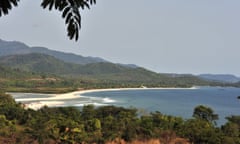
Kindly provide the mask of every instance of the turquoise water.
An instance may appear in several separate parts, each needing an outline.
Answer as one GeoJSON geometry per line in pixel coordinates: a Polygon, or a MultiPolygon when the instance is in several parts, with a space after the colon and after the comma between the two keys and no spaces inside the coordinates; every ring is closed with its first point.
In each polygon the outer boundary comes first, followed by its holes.
{"type": "MultiPolygon", "coordinates": [[[[146,89],[130,90],[108,91],[94,92],[81,94],[81,96],[71,99],[58,100],[58,102],[63,102],[55,106],[75,106],[80,108],[84,105],[91,104],[98,106],[111,105],[127,107],[127,108],[132,107],[143,110],[147,112],[159,111],[164,114],[179,116],[186,118],[192,118],[193,109],[198,105],[204,105],[210,107],[218,114],[220,119],[217,123],[220,125],[226,122],[225,117],[232,115],[240,115],[240,102],[237,98],[240,94],[240,88],[234,88],[228,87],[224,88],[220,87],[201,87],[196,89],[146,89]]],[[[34,98],[51,97],[51,95],[37,94],[32,94],[14,93],[12,94],[16,101],[29,103],[33,102],[39,102],[37,100],[31,101],[27,100],[30,98],[34,98]]],[[[41,100],[40,102],[45,100],[41,100]]]]}

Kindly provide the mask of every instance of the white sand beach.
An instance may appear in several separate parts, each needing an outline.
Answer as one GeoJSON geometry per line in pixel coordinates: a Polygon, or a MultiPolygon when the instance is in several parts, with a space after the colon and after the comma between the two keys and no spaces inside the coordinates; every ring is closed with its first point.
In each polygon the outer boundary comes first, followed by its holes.
{"type": "Polygon", "coordinates": [[[52,94],[48,96],[50,97],[36,98],[16,98],[15,100],[18,102],[23,102],[26,109],[27,108],[33,109],[35,110],[39,109],[44,106],[53,107],[55,107],[60,106],[64,104],[63,100],[68,100],[77,98],[82,97],[84,97],[84,93],[98,92],[105,91],[114,91],[131,90],[138,90],[155,89],[196,89],[196,87],[193,87],[189,88],[123,88],[99,89],[81,90],[67,93],[61,94],[52,94]],[[30,102],[32,101],[37,101],[35,102],[30,102]],[[27,103],[28,102],[30,103],[27,103]]]}

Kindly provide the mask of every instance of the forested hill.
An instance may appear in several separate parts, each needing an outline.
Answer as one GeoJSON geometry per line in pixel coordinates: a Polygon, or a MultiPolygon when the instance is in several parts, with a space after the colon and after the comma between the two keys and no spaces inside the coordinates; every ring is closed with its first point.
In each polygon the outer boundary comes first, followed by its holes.
{"type": "Polygon", "coordinates": [[[32,54],[13,55],[0,57],[0,64],[11,67],[11,68],[24,70],[24,71],[44,73],[61,74],[67,73],[71,71],[73,71],[75,64],[69,64],[57,59],[52,56],[47,55],[43,54],[31,53],[32,54]]]}
{"type": "Polygon", "coordinates": [[[136,80],[146,80],[151,79],[151,80],[155,79],[159,77],[159,74],[147,70],[143,68],[136,67],[134,68],[117,64],[109,63],[105,62],[93,63],[82,65],[70,63],[67,63],[61,60],[55,58],[55,57],[44,54],[34,53],[30,53],[32,54],[13,55],[0,57],[0,64],[15,69],[19,69],[23,71],[33,72],[40,73],[47,73],[60,75],[71,76],[81,76],[86,75],[84,76],[100,77],[105,77],[109,79],[118,79],[117,77],[119,77],[119,79],[130,78],[134,78],[136,80]]]}
{"type": "Polygon", "coordinates": [[[72,53],[68,53],[57,51],[51,50],[47,48],[41,47],[30,47],[23,43],[15,41],[5,41],[0,39],[0,58],[1,56],[14,55],[36,53],[47,54],[53,56],[58,59],[62,60],[66,62],[74,63],[79,64],[85,64],[103,62],[107,62],[107,61],[101,58],[95,57],[86,57],[79,55],[74,54],[72,53]]]}
{"type": "MultiPolygon", "coordinates": [[[[108,62],[100,58],[87,57],[83,57],[78,55],[49,50],[50,49],[39,47],[29,47],[23,43],[19,42],[11,42],[0,40],[0,65],[2,65],[5,67],[9,67],[14,70],[8,74],[12,74],[12,78],[13,76],[20,75],[13,71],[19,70],[24,71],[29,77],[33,71],[33,73],[41,75],[54,75],[63,77],[69,79],[70,78],[75,80],[75,81],[84,79],[85,83],[92,83],[89,85],[96,85],[96,82],[100,86],[111,87],[114,85],[123,86],[125,87],[130,85],[133,86],[141,86],[141,85],[153,87],[189,87],[195,85],[225,85],[225,84],[217,82],[205,80],[193,75],[182,75],[174,76],[167,74],[161,74],[154,72],[148,70],[134,65],[130,65],[116,64],[108,62]]],[[[77,86],[80,84],[76,84],[77,86]]]]}
{"type": "Polygon", "coordinates": [[[11,68],[0,65],[0,81],[3,81],[5,79],[10,79],[25,78],[35,77],[38,75],[34,74],[35,73],[21,71],[20,69],[11,69],[11,68]]]}
{"type": "Polygon", "coordinates": [[[128,67],[117,64],[109,63],[105,62],[93,63],[83,65],[71,63],[68,63],[49,55],[37,53],[31,53],[29,54],[14,55],[4,56],[0,57],[0,64],[16,69],[20,69],[25,71],[29,71],[43,73],[49,73],[63,75],[72,75],[76,74],[81,75],[99,75],[104,74],[121,73],[135,68],[128,67]]]}
{"type": "Polygon", "coordinates": [[[0,64],[6,67],[10,67],[14,69],[18,69],[22,71],[40,73],[59,75],[61,76],[78,78],[93,79],[100,81],[104,81],[107,83],[122,83],[125,85],[130,83],[134,83],[139,85],[142,84],[150,86],[168,86],[175,87],[175,86],[179,87],[197,85],[211,85],[213,84],[192,75],[186,75],[175,77],[171,77],[165,74],[160,74],[138,67],[133,67],[123,66],[123,65],[104,62],[86,64],[84,65],[69,63],[63,61],[55,58],[55,57],[44,54],[34,53],[17,55],[4,56],[0,57],[0,64]]]}

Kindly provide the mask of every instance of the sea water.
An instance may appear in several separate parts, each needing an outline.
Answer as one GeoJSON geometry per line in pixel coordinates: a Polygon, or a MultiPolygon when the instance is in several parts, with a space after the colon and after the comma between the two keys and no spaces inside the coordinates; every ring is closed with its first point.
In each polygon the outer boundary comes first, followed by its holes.
{"type": "MultiPolygon", "coordinates": [[[[219,119],[218,124],[220,125],[226,123],[225,117],[233,115],[240,115],[240,100],[236,98],[240,95],[240,88],[226,87],[200,87],[193,89],[147,89],[125,90],[105,91],[85,93],[80,96],[73,99],[62,100],[63,103],[59,103],[62,105],[55,105],[58,106],[75,106],[80,108],[84,105],[93,104],[97,106],[102,106],[111,105],[120,106],[128,108],[133,107],[141,110],[147,112],[151,112],[158,111],[164,114],[176,116],[180,116],[187,119],[192,117],[193,111],[196,106],[200,105],[204,105],[212,108],[215,113],[219,115],[219,119]]],[[[17,101],[20,99],[25,99],[24,94],[13,94],[13,96],[17,101]]],[[[32,94],[32,98],[41,97],[44,95],[36,95],[32,94]]],[[[26,99],[30,98],[30,94],[26,95],[26,99]]],[[[29,103],[32,102],[25,100],[29,103]]],[[[45,95],[46,97],[51,95],[45,95]]]]}
{"type": "Polygon", "coordinates": [[[184,117],[185,118],[191,118],[193,113],[194,108],[199,105],[202,105],[210,107],[214,110],[215,113],[219,115],[219,119],[218,123],[222,124],[226,122],[225,117],[233,115],[240,115],[240,100],[236,97],[240,95],[240,88],[224,87],[201,87],[196,89],[151,89],[135,90],[113,91],[98,92],[90,93],[86,93],[85,96],[92,96],[112,99],[115,100],[114,105],[128,107],[133,107],[144,110],[150,112],[158,111],[164,114],[184,117]]]}

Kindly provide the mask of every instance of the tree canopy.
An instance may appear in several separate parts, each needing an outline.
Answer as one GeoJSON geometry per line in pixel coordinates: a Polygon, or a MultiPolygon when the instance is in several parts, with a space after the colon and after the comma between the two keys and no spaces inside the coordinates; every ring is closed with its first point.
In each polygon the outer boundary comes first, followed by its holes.
{"type": "Polygon", "coordinates": [[[166,144],[173,143],[215,144],[240,144],[240,116],[229,116],[226,123],[220,127],[214,126],[209,120],[213,120],[213,118],[207,120],[206,117],[212,117],[212,115],[216,115],[212,109],[201,105],[196,107],[194,113],[194,118],[184,120],[184,118],[167,115],[165,115],[158,111],[142,115],[134,108],[128,108],[111,106],[97,107],[97,108],[92,105],[87,105],[81,108],[81,110],[75,107],[59,107],[52,108],[44,107],[36,111],[28,109],[21,104],[17,104],[11,96],[4,93],[0,93],[0,143],[24,144],[26,143],[45,144],[58,143],[71,144],[94,143],[120,143],[120,140],[127,143],[131,143],[131,141],[139,140],[143,143],[147,143],[148,140],[155,139],[159,142],[166,144]],[[181,139],[186,142],[176,142],[181,139]]]}
{"type": "MultiPolygon", "coordinates": [[[[96,0],[42,0],[41,6],[45,9],[47,8],[50,10],[52,10],[54,8],[59,11],[62,12],[62,18],[65,19],[65,23],[67,27],[67,34],[70,39],[74,39],[77,41],[79,37],[79,31],[81,27],[81,17],[79,9],[83,9],[82,10],[86,8],[90,9],[90,5],[92,5],[96,3],[96,0]]],[[[13,6],[17,6],[20,0],[1,0],[0,3],[0,17],[9,13],[9,10],[11,10],[13,6]]]]}
{"type": "Polygon", "coordinates": [[[215,120],[218,120],[218,115],[214,113],[214,112],[210,107],[202,106],[204,105],[200,105],[196,107],[195,108],[193,113],[193,117],[204,120],[210,122],[215,122],[215,120]]]}

